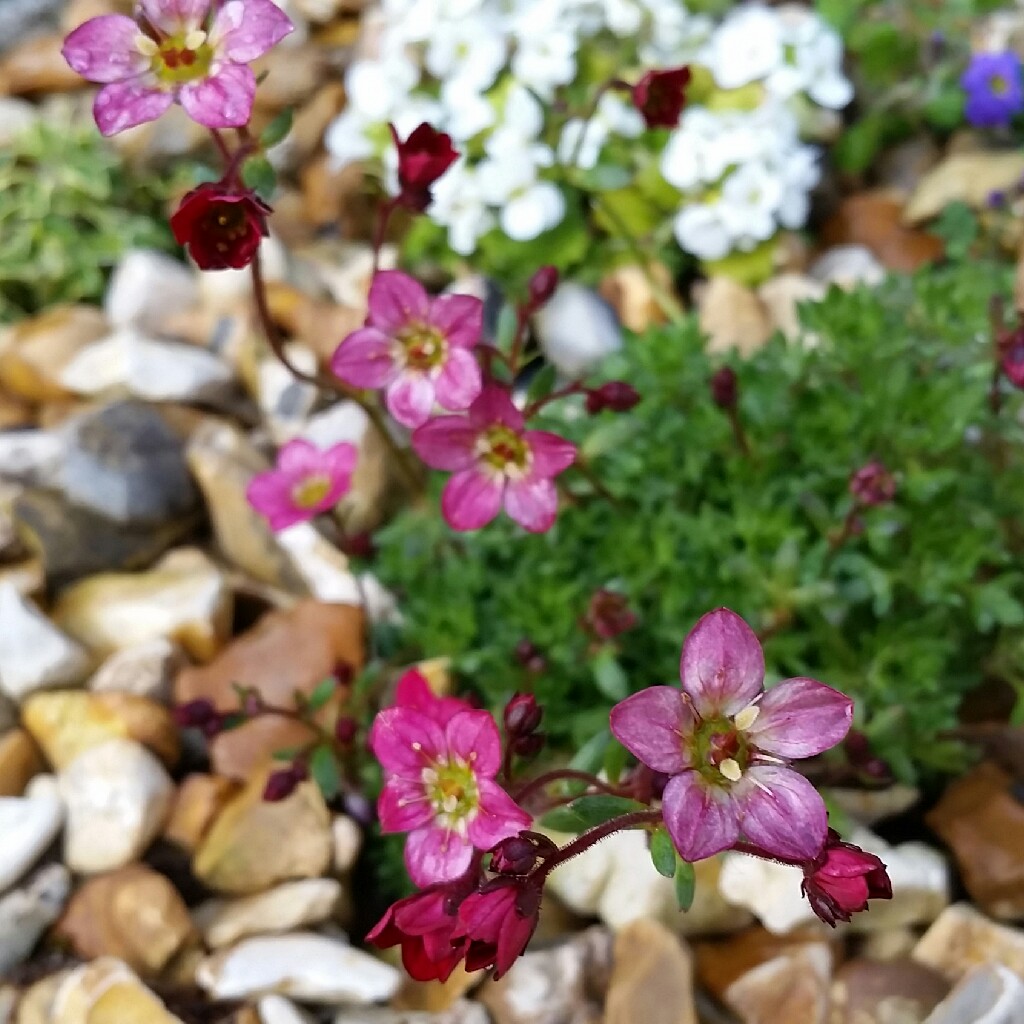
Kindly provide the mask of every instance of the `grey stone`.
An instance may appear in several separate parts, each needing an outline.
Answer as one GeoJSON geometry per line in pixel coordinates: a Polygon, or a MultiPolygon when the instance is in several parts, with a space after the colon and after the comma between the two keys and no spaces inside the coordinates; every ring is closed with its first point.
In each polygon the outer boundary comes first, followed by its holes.
{"type": "Polygon", "coordinates": [[[579,284],[568,282],[559,286],[550,300],[536,315],[534,324],[540,346],[546,357],[566,378],[574,379],[581,377],[622,346],[621,327],[611,306],[595,292],[579,284]]]}
{"type": "Polygon", "coordinates": [[[69,896],[71,887],[71,875],[63,865],[51,864],[41,869],[22,887],[0,898],[0,975],[21,963],[27,958],[43,933],[60,915],[69,896]]]}
{"type": "Polygon", "coordinates": [[[187,310],[199,300],[199,286],[194,272],[168,255],[153,250],[135,249],[126,253],[111,278],[104,301],[104,310],[110,323],[118,327],[133,326],[159,333],[164,330],[169,319],[187,310]]]}
{"type": "Polygon", "coordinates": [[[12,48],[34,32],[46,27],[54,22],[62,7],[64,0],[1,0],[0,5],[0,53],[12,48]]]}
{"type": "Polygon", "coordinates": [[[1024,1024],[1024,982],[1009,969],[998,964],[984,964],[975,968],[962,978],[947,998],[936,1007],[924,1024],[1024,1024]]]}

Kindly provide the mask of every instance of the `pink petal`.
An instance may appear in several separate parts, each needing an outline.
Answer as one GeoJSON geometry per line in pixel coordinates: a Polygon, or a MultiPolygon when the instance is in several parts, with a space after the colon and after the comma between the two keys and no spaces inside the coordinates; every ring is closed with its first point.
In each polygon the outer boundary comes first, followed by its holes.
{"type": "Polygon", "coordinates": [[[151,76],[147,75],[105,85],[96,95],[93,106],[94,119],[103,136],[111,136],[139,124],[158,119],[173,103],[172,95],[155,87],[151,76]]]}
{"type": "Polygon", "coordinates": [[[312,518],[313,514],[312,510],[300,509],[293,503],[291,496],[291,482],[278,471],[268,471],[255,475],[250,481],[246,491],[247,501],[254,510],[266,518],[271,529],[275,532],[312,518]]]}
{"type": "Polygon", "coordinates": [[[463,348],[470,348],[476,345],[480,338],[483,326],[483,302],[474,296],[456,294],[438,296],[431,305],[427,321],[440,330],[452,346],[463,348]]]}
{"type": "Polygon", "coordinates": [[[433,825],[412,832],[407,839],[405,849],[405,862],[412,881],[421,888],[437,882],[451,881],[465,873],[471,862],[473,854],[473,844],[456,833],[433,825]]]}
{"type": "Polygon", "coordinates": [[[846,736],[852,722],[853,702],[849,697],[817,681],[806,678],[796,678],[785,681],[768,691],[758,703],[759,715],[747,732],[759,749],[784,758],[801,758],[813,756],[836,745],[846,736]]]}
{"type": "Polygon", "coordinates": [[[689,862],[701,860],[731,847],[739,837],[739,806],[728,789],[705,783],[696,771],[686,771],[669,780],[663,795],[663,814],[667,829],[680,855],[689,862]]]}
{"type": "Polygon", "coordinates": [[[507,513],[512,519],[529,532],[540,533],[547,531],[554,524],[558,509],[558,497],[556,488],[550,479],[538,476],[532,476],[509,482],[505,490],[504,499],[504,507],[507,513]]]}
{"type": "Polygon", "coordinates": [[[210,7],[210,0],[140,0],[141,11],[152,25],[170,35],[180,32],[186,33],[191,30],[200,27],[205,19],[210,7]]]}
{"type": "Polygon", "coordinates": [[[62,50],[63,56],[74,71],[93,82],[108,83],[120,81],[140,74],[149,68],[150,60],[136,49],[135,42],[142,35],[135,20],[123,15],[105,15],[90,19],[70,33],[65,39],[62,50]]]}
{"type": "Polygon", "coordinates": [[[416,321],[425,321],[430,311],[430,299],[421,284],[400,270],[379,271],[374,277],[369,292],[369,311],[368,324],[387,332],[394,332],[416,321]]]}
{"type": "Polygon", "coordinates": [[[693,715],[680,690],[667,686],[652,686],[628,697],[613,707],[610,713],[610,728],[616,739],[644,764],[656,771],[674,775],[691,766],[691,758],[684,744],[684,738],[689,736],[695,724],[693,715]]]}
{"type": "Polygon", "coordinates": [[[478,812],[469,824],[467,836],[477,849],[488,850],[502,840],[516,834],[521,830],[530,827],[532,820],[531,816],[521,809],[505,791],[492,780],[478,780],[479,805],[478,812]]]}
{"type": "Polygon", "coordinates": [[[507,389],[498,385],[490,384],[484,387],[480,395],[471,406],[469,412],[470,419],[478,426],[487,426],[497,423],[503,424],[517,431],[522,430],[524,423],[523,415],[515,406],[507,389]]]}
{"type": "Polygon", "coordinates": [[[703,615],[684,642],[680,666],[680,672],[683,689],[691,698],[699,715],[705,718],[734,714],[748,704],[761,692],[764,676],[764,661],[761,646],[753,632],[743,619],[728,609],[721,608],[703,615]]]}
{"type": "Polygon", "coordinates": [[[199,124],[212,128],[240,127],[248,123],[251,114],[256,88],[255,74],[247,64],[222,63],[217,73],[197,82],[182,85],[178,99],[188,115],[199,124]]]}
{"type": "Polygon", "coordinates": [[[501,764],[501,741],[495,721],[489,712],[481,710],[468,710],[455,715],[445,726],[445,736],[449,752],[471,765],[475,774],[481,777],[494,777],[501,764]]]}
{"type": "Polygon", "coordinates": [[[451,471],[465,470],[474,465],[476,458],[474,447],[480,432],[466,417],[442,416],[428,422],[417,429],[411,437],[412,446],[422,461],[432,468],[451,471]]]}
{"type": "Polygon", "coordinates": [[[466,702],[457,698],[436,696],[421,672],[412,668],[403,674],[398,683],[395,695],[395,706],[412,708],[430,717],[444,727],[452,717],[462,711],[471,710],[470,705],[466,702]]]}
{"type": "Polygon", "coordinates": [[[276,462],[278,470],[289,475],[295,482],[309,475],[323,471],[323,452],[316,446],[310,442],[300,438],[288,442],[279,449],[276,462]]]}
{"type": "Polygon", "coordinates": [[[454,474],[444,486],[441,503],[443,516],[453,529],[466,531],[480,528],[495,519],[501,506],[503,487],[502,482],[479,472],[475,469],[466,469],[454,474]]]}
{"type": "Polygon", "coordinates": [[[573,443],[553,433],[545,431],[528,431],[523,435],[533,455],[532,472],[537,475],[545,477],[554,477],[570,466],[575,459],[577,449],[573,443]]]}
{"type": "Polygon", "coordinates": [[[385,400],[388,410],[397,422],[409,428],[419,427],[427,421],[434,406],[435,390],[433,381],[422,372],[406,370],[400,372],[398,376],[388,387],[385,394],[385,400]]]}
{"type": "Polygon", "coordinates": [[[346,490],[350,484],[350,479],[358,463],[358,449],[350,443],[344,442],[334,445],[321,453],[324,470],[329,473],[334,480],[342,484],[346,490]]]}
{"type": "Polygon", "coordinates": [[[386,781],[378,799],[377,808],[382,832],[388,833],[405,832],[429,825],[433,821],[434,811],[425,794],[423,785],[409,779],[401,778],[391,778],[386,781]]]}
{"type": "Polygon", "coordinates": [[[370,747],[386,772],[417,778],[424,767],[438,759],[446,748],[444,734],[438,724],[427,716],[413,709],[393,707],[380,711],[374,719],[369,738],[370,747]]]}
{"type": "Polygon", "coordinates": [[[733,788],[740,807],[740,823],[745,837],[771,854],[786,859],[801,860],[815,857],[820,851],[827,835],[827,819],[825,805],[820,795],[809,781],[798,773],[788,768],[770,765],[757,765],[747,769],[743,779],[733,788]]]}
{"type": "Polygon", "coordinates": [[[229,0],[220,9],[211,28],[210,38],[218,56],[239,63],[247,63],[261,56],[294,30],[292,22],[272,0],[229,0]]]}
{"type": "Polygon", "coordinates": [[[435,381],[436,400],[445,408],[452,411],[461,411],[467,409],[478,396],[482,387],[481,369],[470,351],[464,348],[454,348],[449,351],[440,374],[435,381]]]}
{"type": "Polygon", "coordinates": [[[332,357],[330,366],[333,373],[346,383],[359,388],[379,388],[391,383],[397,372],[392,338],[375,328],[367,327],[351,333],[342,341],[332,357]]]}

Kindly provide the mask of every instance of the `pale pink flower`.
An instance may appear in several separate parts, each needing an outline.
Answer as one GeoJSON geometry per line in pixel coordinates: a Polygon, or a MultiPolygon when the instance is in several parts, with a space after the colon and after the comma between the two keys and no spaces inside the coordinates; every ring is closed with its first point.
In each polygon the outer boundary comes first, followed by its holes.
{"type": "Polygon", "coordinates": [[[524,415],[515,407],[507,390],[490,384],[469,408],[468,416],[444,416],[431,420],[416,430],[412,437],[413,448],[426,464],[436,469],[454,471],[442,494],[442,513],[455,530],[474,530],[494,520],[502,506],[511,518],[530,532],[544,532],[552,526],[557,514],[558,498],[553,479],[575,461],[576,445],[551,432],[525,429],[524,415]]]}
{"type": "Polygon", "coordinates": [[[323,451],[305,440],[297,439],[287,443],[279,450],[275,469],[254,475],[247,489],[247,499],[253,508],[267,519],[272,530],[277,531],[310,519],[330,509],[348,492],[358,456],[356,448],[352,444],[341,443],[323,451]]]}
{"type": "Polygon", "coordinates": [[[209,128],[241,127],[249,122],[256,88],[255,76],[249,65],[293,30],[291,21],[272,0],[230,0],[212,7],[211,0],[139,0],[135,18],[116,14],[93,17],[68,34],[62,51],[69,65],[87,80],[103,84],[94,101],[94,117],[101,132],[108,136],[161,116],[177,100],[193,120],[209,128]]]}
{"type": "Polygon", "coordinates": [[[453,294],[431,298],[415,279],[399,271],[385,271],[375,274],[369,293],[369,313],[366,326],[346,336],[332,358],[331,369],[342,381],[357,388],[384,389],[387,407],[396,421],[412,429],[427,421],[436,402],[449,411],[464,411],[481,392],[481,371],[472,351],[482,332],[482,302],[473,296],[453,294]]]}
{"type": "Polygon", "coordinates": [[[497,726],[488,711],[458,711],[442,725],[436,718],[408,706],[395,706],[379,712],[370,731],[370,745],[385,772],[385,784],[378,801],[378,814],[383,832],[410,832],[405,849],[405,862],[413,882],[420,887],[459,877],[470,867],[474,849],[486,850],[530,825],[531,819],[494,780],[501,764],[501,745],[497,726]]]}
{"type": "Polygon", "coordinates": [[[672,776],[663,793],[663,818],[680,855],[688,861],[700,860],[733,846],[741,836],[772,856],[797,861],[818,856],[828,833],[823,799],[805,777],[786,766],[786,759],[811,757],[839,743],[851,727],[853,703],[847,696],[811,678],[788,679],[765,693],[763,651],[755,635],[740,617],[723,607],[702,617],[684,642],[680,670],[682,690],[667,686],[653,686],[629,697],[611,709],[611,731],[623,745],[652,770],[672,776]]]}

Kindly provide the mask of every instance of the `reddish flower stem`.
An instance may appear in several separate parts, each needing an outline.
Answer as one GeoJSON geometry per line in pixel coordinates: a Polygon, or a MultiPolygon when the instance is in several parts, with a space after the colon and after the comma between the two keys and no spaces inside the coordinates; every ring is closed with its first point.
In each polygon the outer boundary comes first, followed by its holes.
{"type": "Polygon", "coordinates": [[[631,812],[611,819],[579,835],[545,860],[531,875],[531,879],[543,883],[548,874],[563,863],[585,852],[602,840],[620,831],[656,824],[662,822],[662,811],[658,809],[631,812]]]}
{"type": "Polygon", "coordinates": [[[561,781],[581,781],[605,794],[620,796],[631,795],[629,788],[613,786],[599,779],[591,773],[568,768],[566,769],[555,769],[539,776],[527,782],[513,794],[513,798],[517,803],[521,803],[550,784],[561,781]]]}
{"type": "Polygon", "coordinates": [[[516,326],[506,363],[513,374],[517,373],[525,344],[529,317],[526,307],[518,306],[516,312],[516,326]]]}

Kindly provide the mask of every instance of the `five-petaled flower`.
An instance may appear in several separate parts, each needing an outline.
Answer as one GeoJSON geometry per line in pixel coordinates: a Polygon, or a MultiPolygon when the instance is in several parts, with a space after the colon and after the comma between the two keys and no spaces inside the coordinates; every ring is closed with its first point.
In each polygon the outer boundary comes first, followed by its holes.
{"type": "Polygon", "coordinates": [[[101,133],[109,136],[160,116],[177,100],[193,120],[209,128],[241,127],[249,122],[256,88],[256,79],[250,65],[294,29],[290,20],[272,0],[232,0],[212,6],[211,0],[139,0],[135,19],[117,13],[92,18],[71,32],[64,42],[63,55],[71,67],[88,80],[103,84],[94,101],[94,116],[101,133]]]}
{"type": "Polygon", "coordinates": [[[482,327],[482,302],[474,296],[454,294],[430,298],[420,283],[400,271],[386,271],[375,274],[369,293],[369,313],[366,326],[345,337],[330,362],[333,373],[346,383],[358,388],[384,388],[387,407],[398,423],[414,428],[426,422],[436,402],[452,412],[466,409],[481,392],[481,372],[472,350],[480,338],[482,327]]]}
{"type": "Polygon", "coordinates": [[[423,122],[404,141],[400,139],[393,124],[389,126],[398,154],[399,203],[419,212],[426,210],[432,200],[431,189],[436,182],[460,156],[454,148],[450,136],[433,128],[430,124],[423,122]]]}
{"type": "Polygon", "coordinates": [[[973,55],[968,66],[961,76],[960,83],[966,94],[965,115],[970,124],[980,127],[1000,127],[1009,125],[1013,117],[1024,109],[1024,84],[1020,58],[1012,51],[984,52],[973,55]]]}
{"type": "Polygon", "coordinates": [[[884,864],[878,857],[842,840],[837,832],[829,828],[825,845],[819,855],[805,864],[802,889],[816,915],[833,928],[837,921],[849,922],[852,914],[866,910],[869,899],[892,899],[892,886],[884,864]]]}
{"type": "Polygon", "coordinates": [[[442,514],[455,530],[476,530],[493,520],[503,506],[512,519],[531,532],[544,532],[552,526],[557,514],[558,498],[553,479],[575,461],[576,446],[554,433],[526,429],[523,414],[515,407],[507,390],[496,385],[487,385],[469,409],[468,416],[441,416],[422,425],[412,436],[412,445],[422,460],[432,468],[453,471],[442,493],[442,514]]]}
{"type": "Polygon", "coordinates": [[[689,67],[682,66],[677,68],[647,71],[632,89],[633,103],[642,116],[648,128],[663,127],[676,128],[686,100],[686,90],[692,77],[689,67]]]}
{"type": "Polygon", "coordinates": [[[439,716],[408,705],[390,707],[377,714],[368,741],[384,770],[385,783],[378,801],[378,814],[383,832],[410,832],[405,849],[405,862],[412,880],[419,886],[452,880],[464,874],[472,862],[474,848],[485,851],[530,823],[530,818],[494,780],[501,766],[501,740],[494,720],[488,711],[458,711],[442,723],[439,716]]]}
{"type": "Polygon", "coordinates": [[[169,221],[177,243],[187,247],[190,255],[201,270],[239,269],[248,265],[256,254],[262,239],[268,235],[266,216],[273,211],[254,192],[226,181],[204,183],[185,195],[169,221]]]}
{"type": "Polygon", "coordinates": [[[800,861],[818,855],[826,839],[827,823],[823,799],[805,777],[786,766],[786,759],[811,757],[835,745],[845,737],[852,720],[852,701],[840,692],[809,678],[788,679],[765,693],[763,652],[755,634],[737,614],[723,608],[704,615],[684,641],[680,670],[682,689],[656,685],[625,699],[611,710],[611,730],[621,743],[652,770],[672,776],[663,791],[662,810],[666,826],[681,856],[688,861],[700,860],[732,846],[742,836],[771,856],[800,861]]]}
{"type": "Polygon", "coordinates": [[[279,450],[275,469],[254,475],[246,491],[249,504],[267,519],[272,530],[279,531],[329,510],[348,492],[358,456],[356,448],[352,444],[341,443],[323,451],[306,440],[296,439],[286,444],[279,450]]]}

